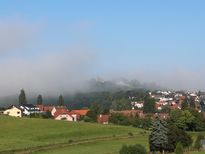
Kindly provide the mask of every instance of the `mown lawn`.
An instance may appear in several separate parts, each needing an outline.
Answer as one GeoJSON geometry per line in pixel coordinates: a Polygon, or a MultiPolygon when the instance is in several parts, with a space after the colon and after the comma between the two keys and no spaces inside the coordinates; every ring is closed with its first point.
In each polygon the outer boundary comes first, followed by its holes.
{"type": "Polygon", "coordinates": [[[0,116],[0,152],[2,151],[15,149],[19,149],[46,145],[60,143],[68,143],[69,140],[75,141],[76,140],[94,138],[98,137],[126,135],[130,132],[134,134],[142,134],[143,130],[131,127],[127,127],[112,125],[105,125],[86,123],[77,123],[61,121],[49,120],[40,119],[20,118],[16,118],[4,116],[0,116]]]}

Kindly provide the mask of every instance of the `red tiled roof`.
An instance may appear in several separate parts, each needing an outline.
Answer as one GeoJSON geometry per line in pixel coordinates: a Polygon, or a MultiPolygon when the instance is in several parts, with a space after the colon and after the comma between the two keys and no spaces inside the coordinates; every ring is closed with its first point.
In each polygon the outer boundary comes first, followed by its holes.
{"type": "Polygon", "coordinates": [[[54,112],[54,116],[55,118],[59,116],[59,115],[68,114],[70,115],[70,112],[66,109],[63,108],[59,109],[57,107],[55,114],[54,112]]]}
{"type": "Polygon", "coordinates": [[[73,110],[69,113],[72,114],[76,114],[82,116],[86,116],[89,110],[87,109],[82,109],[80,110],[73,110]]]}
{"type": "Polygon", "coordinates": [[[186,96],[181,96],[180,98],[181,100],[185,100],[186,98],[186,96]]]}
{"type": "Polygon", "coordinates": [[[55,106],[53,106],[47,105],[49,106],[41,105],[35,105],[41,110],[39,111],[45,112],[50,111],[50,113],[55,106]]]}
{"type": "Polygon", "coordinates": [[[169,107],[173,110],[178,109],[178,105],[176,103],[174,104],[173,104],[169,107]]]}

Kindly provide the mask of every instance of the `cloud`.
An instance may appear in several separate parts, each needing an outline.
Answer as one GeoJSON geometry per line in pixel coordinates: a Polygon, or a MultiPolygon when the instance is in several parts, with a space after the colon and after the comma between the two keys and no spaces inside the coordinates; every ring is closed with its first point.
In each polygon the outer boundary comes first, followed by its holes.
{"type": "MultiPolygon", "coordinates": [[[[34,52],[33,46],[39,46],[38,41],[34,42],[45,32],[41,28],[42,23],[31,23],[26,21],[21,18],[10,18],[8,19],[0,19],[0,54],[1,58],[0,65],[1,74],[0,79],[0,89],[1,93],[0,96],[18,94],[20,89],[24,88],[28,93],[35,94],[41,93],[50,95],[51,94],[70,93],[83,88],[84,81],[91,77],[92,70],[96,65],[96,60],[95,55],[92,50],[85,45],[77,42],[76,44],[71,46],[67,46],[66,43],[59,48],[58,49],[59,44],[49,44],[46,40],[42,40],[40,45],[42,46],[44,44],[46,46],[43,51],[34,52]],[[28,53],[25,55],[21,53],[26,51],[28,53]],[[3,55],[7,55],[6,59],[3,55]]],[[[82,30],[83,27],[87,27],[87,24],[83,25],[78,28],[82,30]]]]}
{"type": "MultiPolygon", "coordinates": [[[[27,93],[50,95],[54,94],[57,95],[61,93],[71,93],[86,88],[86,81],[97,76],[97,72],[100,72],[100,76],[107,80],[111,80],[119,78],[136,79],[142,82],[154,82],[162,87],[179,90],[183,89],[194,90],[205,90],[205,79],[202,77],[205,76],[205,71],[201,70],[193,70],[182,68],[162,70],[147,69],[141,70],[122,70],[121,72],[111,69],[111,72],[107,72],[100,70],[106,61],[108,59],[102,59],[98,57],[97,52],[80,43],[77,43],[71,47],[66,45],[57,51],[49,51],[53,47],[54,49],[58,48],[58,44],[51,44],[45,43],[49,47],[45,47],[45,51],[34,53],[36,54],[30,53],[30,56],[19,57],[15,56],[10,56],[0,61],[0,68],[1,72],[0,81],[0,96],[18,94],[21,88],[25,89],[27,93]]],[[[21,52],[25,46],[29,47],[34,39],[39,37],[38,34],[41,31],[38,23],[30,23],[23,20],[14,18],[16,19],[0,20],[0,56],[9,53],[13,54],[13,51],[21,52]]],[[[80,32],[88,29],[93,26],[86,22],[82,22],[79,27],[75,27],[74,29],[79,28],[80,32]]],[[[114,61],[112,65],[116,65],[114,61]]],[[[41,45],[45,42],[41,42],[41,45]]]]}
{"type": "Polygon", "coordinates": [[[19,18],[12,18],[8,19],[0,19],[0,54],[18,50],[28,45],[33,39],[36,35],[40,28],[38,24],[26,22],[23,20],[19,18]]]}
{"type": "Polygon", "coordinates": [[[203,78],[205,75],[205,71],[202,69],[190,69],[182,67],[178,67],[180,68],[173,68],[157,70],[153,69],[146,70],[132,71],[127,72],[127,78],[130,79],[137,79],[142,82],[149,82],[149,83],[153,82],[161,86],[162,87],[175,90],[205,90],[205,79],[203,78]]]}
{"type": "Polygon", "coordinates": [[[83,88],[84,81],[91,77],[90,73],[95,63],[92,52],[84,48],[80,48],[74,47],[75,48],[70,48],[63,51],[57,53],[55,52],[47,54],[41,55],[41,57],[33,57],[29,59],[19,58],[14,58],[0,63],[0,70],[5,70],[2,73],[0,83],[0,90],[2,91],[1,95],[11,94],[18,93],[19,89],[23,88],[30,93],[55,94],[66,93],[70,93],[83,88]]]}

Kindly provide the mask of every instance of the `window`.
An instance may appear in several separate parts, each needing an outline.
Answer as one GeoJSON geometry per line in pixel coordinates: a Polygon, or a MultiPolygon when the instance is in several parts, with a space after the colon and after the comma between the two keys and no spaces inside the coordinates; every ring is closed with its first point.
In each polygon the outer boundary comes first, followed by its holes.
{"type": "Polygon", "coordinates": [[[18,114],[20,114],[19,110],[17,113],[18,114]]]}

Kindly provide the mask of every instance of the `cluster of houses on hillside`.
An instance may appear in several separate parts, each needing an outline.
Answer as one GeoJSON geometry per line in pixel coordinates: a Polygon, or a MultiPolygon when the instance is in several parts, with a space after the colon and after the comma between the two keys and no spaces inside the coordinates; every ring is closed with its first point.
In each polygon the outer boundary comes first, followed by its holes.
{"type": "MultiPolygon", "coordinates": [[[[154,91],[156,92],[151,92],[149,93],[150,97],[154,98],[156,102],[155,103],[155,107],[157,111],[159,111],[163,110],[164,107],[166,107],[170,109],[182,109],[182,104],[185,99],[187,99],[194,104],[196,110],[197,110],[200,112],[204,111],[205,107],[205,93],[203,92],[181,92],[163,91],[154,91]]],[[[133,109],[142,109],[144,105],[144,101],[132,101],[131,104],[133,109]]],[[[188,105],[190,105],[189,103],[188,105]]]]}

